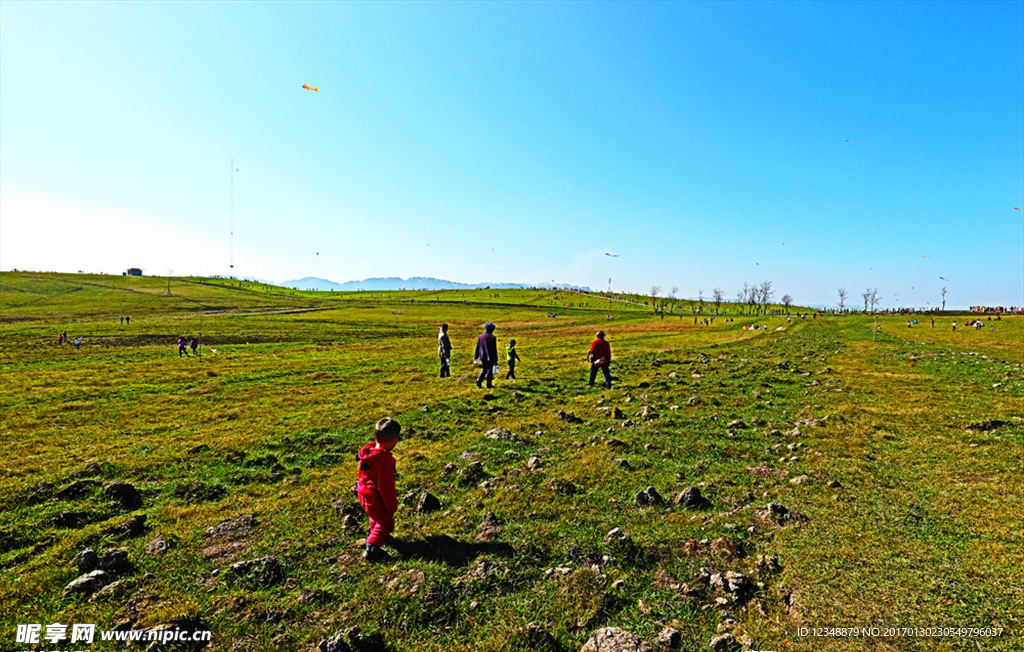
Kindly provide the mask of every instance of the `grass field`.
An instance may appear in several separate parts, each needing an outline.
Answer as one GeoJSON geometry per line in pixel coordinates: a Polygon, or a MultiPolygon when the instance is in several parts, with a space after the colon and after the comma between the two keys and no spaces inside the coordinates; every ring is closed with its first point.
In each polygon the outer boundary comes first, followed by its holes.
{"type": "Polygon", "coordinates": [[[30,649],[14,640],[18,624],[93,623],[101,630],[175,624],[212,631],[208,650],[307,650],[342,629],[382,634],[390,651],[577,650],[599,627],[618,626],[652,642],[666,626],[682,634],[678,650],[707,650],[713,637],[732,632],[739,650],[1024,650],[1024,318],[1011,317],[952,332],[951,315],[907,329],[905,317],[881,316],[875,340],[870,316],[795,318],[721,314],[710,327],[695,325],[689,309],[659,318],[639,303],[548,291],[499,290],[360,293],[300,292],[240,281],[2,273],[0,288],[0,650],[30,649]],[[400,507],[392,561],[372,566],[360,557],[367,524],[351,491],[356,472],[353,457],[383,415],[396,417],[407,432],[397,449],[400,507]],[[486,321],[498,323],[499,348],[515,337],[522,360],[515,381],[496,380],[493,391],[475,388],[474,339],[486,321]],[[82,573],[73,560],[85,548],[126,551],[128,563],[111,564],[102,591],[64,594],[64,588],[82,573]],[[586,387],[585,352],[597,328],[609,333],[617,382],[611,390],[586,387]],[[799,636],[800,628],[977,628],[998,635],[921,631],[859,636],[799,636]],[[452,378],[437,379],[436,332],[442,320],[452,325],[452,378]],[[179,358],[174,340],[202,332],[203,358],[179,358]],[[672,499],[689,487],[698,488],[706,502],[689,507],[672,499]],[[634,496],[653,486],[665,501],[640,508],[634,496]],[[116,494],[113,481],[134,485],[142,502],[116,494]],[[416,509],[424,491],[440,500],[436,512],[416,509]],[[83,345],[56,345],[61,330],[83,345]],[[729,586],[715,573],[740,573],[729,586]]]}

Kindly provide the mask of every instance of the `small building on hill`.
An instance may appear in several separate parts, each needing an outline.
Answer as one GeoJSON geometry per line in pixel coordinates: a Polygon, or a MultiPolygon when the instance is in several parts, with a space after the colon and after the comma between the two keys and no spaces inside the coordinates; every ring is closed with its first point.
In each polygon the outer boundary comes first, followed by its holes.
{"type": "Polygon", "coordinates": [[[141,268],[128,268],[126,273],[123,275],[134,276],[142,276],[143,274],[141,268]]]}

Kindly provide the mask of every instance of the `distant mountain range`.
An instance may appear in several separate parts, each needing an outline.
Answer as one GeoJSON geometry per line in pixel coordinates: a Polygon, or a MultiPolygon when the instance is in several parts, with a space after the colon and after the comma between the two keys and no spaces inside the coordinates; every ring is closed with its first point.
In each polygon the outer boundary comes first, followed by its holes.
{"type": "Polygon", "coordinates": [[[487,288],[498,289],[519,289],[535,287],[544,288],[559,287],[591,292],[588,286],[581,287],[571,285],[549,284],[540,284],[536,285],[507,283],[489,283],[467,284],[429,277],[413,277],[406,279],[395,277],[382,278],[378,277],[340,283],[316,277],[305,277],[301,279],[285,281],[276,285],[303,290],[310,289],[325,291],[355,291],[359,290],[374,291],[397,290],[434,290],[487,288]]]}

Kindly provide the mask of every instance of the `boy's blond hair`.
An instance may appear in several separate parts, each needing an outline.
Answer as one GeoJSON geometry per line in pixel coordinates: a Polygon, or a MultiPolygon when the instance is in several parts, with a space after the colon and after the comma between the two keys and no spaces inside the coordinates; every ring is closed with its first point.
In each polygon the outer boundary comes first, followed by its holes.
{"type": "Polygon", "coordinates": [[[379,442],[384,441],[391,441],[399,438],[401,429],[399,423],[395,420],[389,417],[384,417],[376,423],[374,431],[375,440],[379,442]]]}

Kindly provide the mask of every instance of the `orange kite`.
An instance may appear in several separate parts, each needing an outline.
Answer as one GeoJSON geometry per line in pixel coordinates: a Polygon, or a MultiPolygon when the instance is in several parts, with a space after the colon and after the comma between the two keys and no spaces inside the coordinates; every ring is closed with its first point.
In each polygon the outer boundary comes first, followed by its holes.
{"type": "Polygon", "coordinates": [[[320,90],[317,88],[315,88],[308,85],[304,83],[301,87],[309,91],[314,91],[318,92],[320,90]]]}

